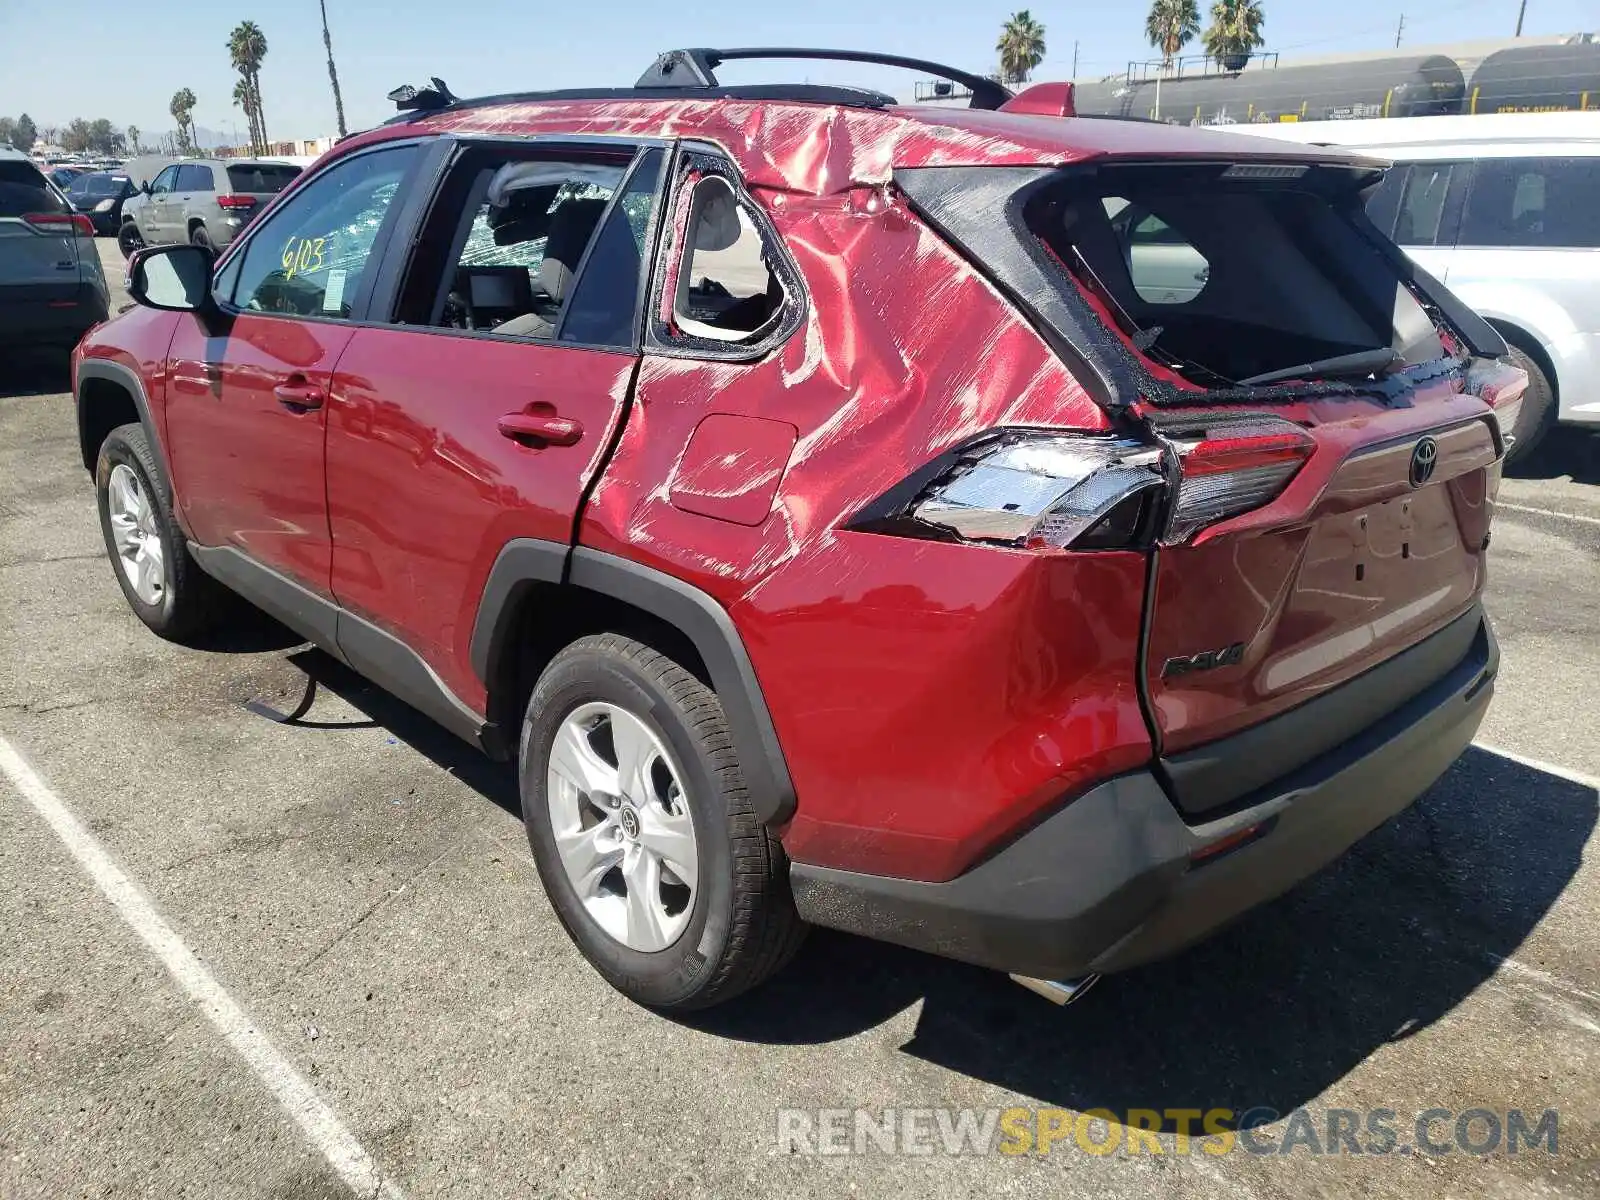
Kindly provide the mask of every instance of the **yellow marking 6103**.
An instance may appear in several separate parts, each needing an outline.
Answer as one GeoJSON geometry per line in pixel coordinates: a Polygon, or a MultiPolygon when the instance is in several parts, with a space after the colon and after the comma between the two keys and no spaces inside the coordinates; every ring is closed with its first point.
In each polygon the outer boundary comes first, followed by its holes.
{"type": "Polygon", "coordinates": [[[286,242],[282,253],[281,262],[284,278],[291,279],[298,274],[314,273],[325,268],[324,251],[326,237],[306,238],[291,236],[286,242]]]}

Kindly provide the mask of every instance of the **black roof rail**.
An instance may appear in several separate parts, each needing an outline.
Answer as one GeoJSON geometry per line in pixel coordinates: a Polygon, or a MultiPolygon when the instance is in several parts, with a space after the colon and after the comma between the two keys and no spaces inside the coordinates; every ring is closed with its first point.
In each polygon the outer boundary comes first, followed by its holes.
{"type": "Polygon", "coordinates": [[[972,94],[970,107],[977,109],[998,109],[1012,97],[1012,92],[995,80],[932,61],[867,51],[837,50],[796,47],[759,47],[726,49],[694,48],[674,50],[661,54],[634,85],[640,89],[694,89],[719,87],[714,68],[725,62],[736,60],[820,60],[867,63],[908,69],[948,79],[969,89],[972,94]]]}

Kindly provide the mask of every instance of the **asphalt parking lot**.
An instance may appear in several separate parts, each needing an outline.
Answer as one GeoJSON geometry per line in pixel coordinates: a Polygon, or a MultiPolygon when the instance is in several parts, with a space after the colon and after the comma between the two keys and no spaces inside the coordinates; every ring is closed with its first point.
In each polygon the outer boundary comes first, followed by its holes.
{"type": "MultiPolygon", "coordinates": [[[[1107,981],[1062,1011],[992,973],[820,932],[773,985],[694,1021],[665,1020],[612,994],[569,944],[537,885],[509,776],[402,706],[264,623],[207,652],[175,648],[151,637],[126,608],[105,555],[61,372],[13,362],[0,382],[0,758],[10,746],[38,777],[32,794],[0,778],[0,1196],[345,1197],[352,1178],[373,1194],[685,1196],[1595,1196],[1600,1193],[1600,841],[1595,837],[1600,771],[1600,439],[1567,434],[1502,489],[1489,602],[1505,655],[1496,700],[1475,746],[1420,803],[1310,883],[1177,960],[1107,981]],[[1412,1113],[1557,1109],[1559,1145],[1515,1154],[1182,1154],[1170,1129],[1139,1153],[1089,1154],[1066,1142],[1049,1155],[808,1155],[779,1148],[779,1109],[1007,1108],[1018,1104],[1106,1110],[1395,1110],[1406,1143],[1412,1113]],[[244,711],[243,700],[291,700],[307,670],[328,684],[304,728],[281,728],[244,711]]],[[[110,278],[121,279],[114,246],[101,242],[110,278]]]]}

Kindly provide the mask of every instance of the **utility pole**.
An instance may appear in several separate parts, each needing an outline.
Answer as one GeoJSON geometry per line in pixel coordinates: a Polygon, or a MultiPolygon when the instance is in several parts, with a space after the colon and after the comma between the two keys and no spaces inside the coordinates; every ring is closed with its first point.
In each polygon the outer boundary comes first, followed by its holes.
{"type": "Polygon", "coordinates": [[[1395,42],[1395,47],[1399,48],[1403,34],[1405,18],[1403,13],[1399,16],[1399,22],[1395,42]]]}
{"type": "Polygon", "coordinates": [[[1071,78],[1075,80],[1078,72],[1079,50],[1079,41],[1074,40],[1073,59],[1071,78]]]}
{"type": "Polygon", "coordinates": [[[1521,0],[1514,37],[1521,38],[1526,8],[1527,0],[1521,0]]]}

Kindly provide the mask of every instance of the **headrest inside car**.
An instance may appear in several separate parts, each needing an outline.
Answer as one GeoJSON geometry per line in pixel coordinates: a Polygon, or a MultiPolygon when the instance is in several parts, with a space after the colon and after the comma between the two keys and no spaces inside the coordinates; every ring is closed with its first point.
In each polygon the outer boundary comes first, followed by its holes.
{"type": "Polygon", "coordinates": [[[720,251],[730,249],[738,243],[742,234],[738,205],[732,189],[725,179],[709,175],[698,183],[694,193],[689,221],[692,247],[697,250],[720,251]]]}

